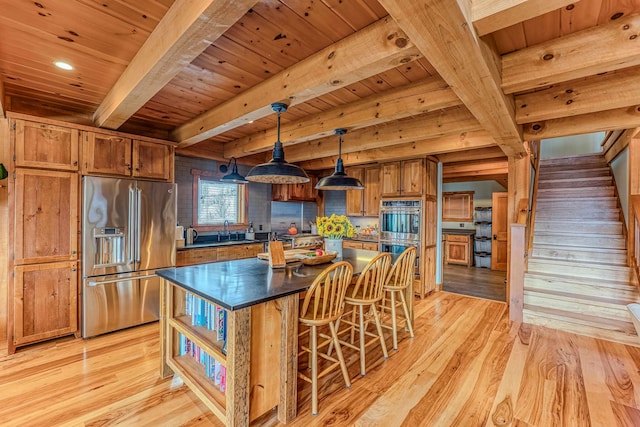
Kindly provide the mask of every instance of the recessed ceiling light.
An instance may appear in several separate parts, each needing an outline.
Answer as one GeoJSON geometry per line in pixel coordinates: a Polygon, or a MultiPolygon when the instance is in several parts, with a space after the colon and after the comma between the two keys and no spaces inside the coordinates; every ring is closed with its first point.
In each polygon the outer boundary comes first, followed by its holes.
{"type": "Polygon", "coordinates": [[[55,63],[54,61],[54,65],[64,70],[73,70],[73,66],[65,62],[60,61],[56,61],[55,63]]]}

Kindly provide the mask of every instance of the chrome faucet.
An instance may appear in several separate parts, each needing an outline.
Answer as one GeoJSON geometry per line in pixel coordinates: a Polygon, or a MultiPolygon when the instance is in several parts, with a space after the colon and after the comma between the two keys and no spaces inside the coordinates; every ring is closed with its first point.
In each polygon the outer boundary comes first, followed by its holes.
{"type": "Polygon", "coordinates": [[[224,220],[223,227],[224,236],[225,235],[229,236],[228,235],[230,234],[229,229],[229,222],[228,220],[224,220]]]}

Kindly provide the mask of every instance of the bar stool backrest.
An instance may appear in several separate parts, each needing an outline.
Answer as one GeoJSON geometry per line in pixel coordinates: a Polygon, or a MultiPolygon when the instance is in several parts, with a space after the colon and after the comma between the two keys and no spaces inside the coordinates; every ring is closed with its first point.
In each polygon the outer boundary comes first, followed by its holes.
{"type": "Polygon", "coordinates": [[[321,272],[316,278],[307,292],[300,310],[300,319],[308,324],[325,324],[336,319],[342,315],[344,308],[344,300],[347,287],[351,281],[353,272],[352,265],[345,261],[341,261],[333,264],[321,272]]]}
{"type": "Polygon", "coordinates": [[[414,278],[415,274],[415,262],[417,254],[417,251],[415,247],[407,247],[396,260],[391,269],[387,278],[387,282],[385,286],[388,289],[395,289],[399,290],[404,289],[409,285],[414,278]]]}
{"type": "Polygon", "coordinates": [[[384,287],[391,263],[391,255],[388,253],[380,253],[373,258],[365,267],[357,279],[356,283],[349,291],[348,298],[366,301],[378,301],[383,297],[384,287]]]}

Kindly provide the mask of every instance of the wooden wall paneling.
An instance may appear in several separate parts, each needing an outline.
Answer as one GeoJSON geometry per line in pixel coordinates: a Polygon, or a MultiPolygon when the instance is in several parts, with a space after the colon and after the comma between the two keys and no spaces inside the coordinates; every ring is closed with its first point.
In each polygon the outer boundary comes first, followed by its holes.
{"type": "MultiPolygon", "coordinates": [[[[9,273],[10,269],[10,261],[11,247],[9,242],[11,234],[8,232],[9,228],[9,198],[8,200],[10,178],[0,180],[0,230],[6,230],[0,233],[0,354],[5,352],[7,347],[7,330],[8,306],[7,296],[9,292],[9,284],[12,280],[9,273]]],[[[12,164],[9,160],[10,158],[10,139],[9,120],[4,118],[0,120],[0,161],[9,172],[13,171],[12,164]]]]}
{"type": "Polygon", "coordinates": [[[2,119],[6,118],[6,113],[7,109],[6,108],[5,95],[4,84],[2,80],[0,78],[0,119],[2,119]]]}

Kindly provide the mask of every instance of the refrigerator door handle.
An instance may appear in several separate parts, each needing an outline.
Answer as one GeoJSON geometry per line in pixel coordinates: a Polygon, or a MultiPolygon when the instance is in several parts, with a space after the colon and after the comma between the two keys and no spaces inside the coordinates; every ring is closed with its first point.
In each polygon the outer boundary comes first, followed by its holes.
{"type": "Polygon", "coordinates": [[[138,188],[136,188],[136,255],[135,253],[136,258],[135,261],[140,262],[141,254],[140,256],[141,248],[141,235],[140,237],[141,229],[141,210],[142,212],[141,205],[141,190],[138,188]]]}
{"type": "Polygon", "coordinates": [[[109,283],[114,283],[127,282],[135,280],[152,278],[154,277],[158,277],[155,273],[150,275],[130,277],[103,281],[91,281],[87,282],[88,286],[94,287],[99,285],[103,285],[109,283]]]}
{"type": "Polygon", "coordinates": [[[129,199],[128,222],[128,259],[129,263],[133,263],[135,259],[134,248],[134,213],[133,209],[134,203],[134,189],[129,186],[129,199]]]}

